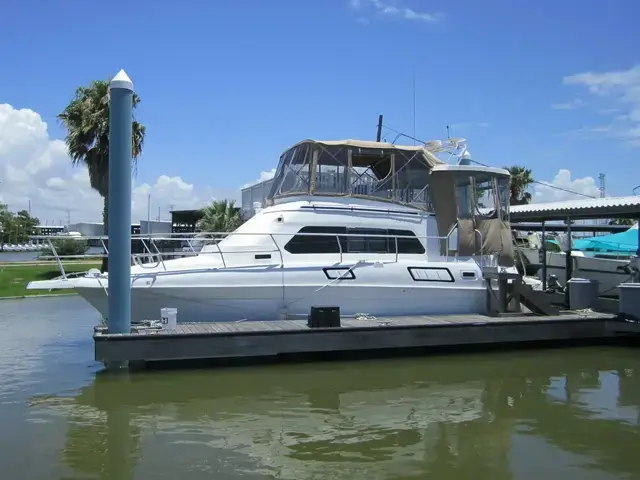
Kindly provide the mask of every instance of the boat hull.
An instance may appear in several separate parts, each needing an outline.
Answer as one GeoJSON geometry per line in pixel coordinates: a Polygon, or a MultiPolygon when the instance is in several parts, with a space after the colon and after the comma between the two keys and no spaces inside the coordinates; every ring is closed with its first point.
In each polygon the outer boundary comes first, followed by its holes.
{"type": "MultiPolygon", "coordinates": [[[[178,308],[178,322],[199,322],[261,320],[275,320],[283,318],[306,318],[312,306],[339,306],[342,315],[368,314],[378,316],[453,314],[481,313],[485,311],[486,291],[479,268],[476,263],[468,263],[413,266],[390,264],[299,267],[295,268],[229,269],[198,273],[149,275],[132,281],[132,321],[152,320],[160,318],[160,309],[166,307],[178,308]],[[472,279],[468,279],[471,272],[476,276],[472,279]]],[[[76,279],[74,286],[80,295],[106,318],[108,313],[108,299],[105,279],[87,278],[76,279]]]]}
{"type": "MultiPolygon", "coordinates": [[[[316,295],[317,286],[291,288],[292,292],[302,297],[297,302],[292,298],[289,304],[283,303],[280,296],[268,297],[264,295],[264,288],[258,295],[251,287],[238,292],[235,288],[215,287],[185,287],[145,289],[139,288],[132,289],[132,321],[154,320],[160,318],[160,309],[164,307],[178,308],[178,322],[228,322],[249,320],[260,321],[276,320],[282,318],[306,318],[312,306],[324,305],[339,306],[342,315],[366,314],[381,316],[483,313],[486,292],[481,289],[404,288],[400,287],[358,288],[327,287],[321,295],[316,295]]],[[[108,298],[102,290],[95,288],[77,288],[78,293],[106,318],[108,314],[108,298]]]]}

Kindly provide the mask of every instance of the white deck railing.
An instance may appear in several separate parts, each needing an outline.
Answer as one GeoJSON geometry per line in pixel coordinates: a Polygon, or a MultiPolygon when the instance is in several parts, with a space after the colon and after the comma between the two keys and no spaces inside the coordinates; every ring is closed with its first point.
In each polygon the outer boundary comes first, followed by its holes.
{"type": "MultiPolygon", "coordinates": [[[[368,252],[344,252],[341,237],[368,238],[379,239],[383,238],[394,239],[394,251],[386,252],[370,252],[372,255],[393,255],[396,264],[401,254],[398,250],[398,239],[423,240],[422,244],[427,255],[429,248],[429,241],[437,241],[439,251],[443,240],[446,246],[444,257],[446,262],[450,260],[450,240],[458,225],[454,225],[446,236],[414,236],[373,234],[295,233],[204,232],[188,233],[131,234],[132,245],[139,241],[142,252],[131,253],[131,264],[150,269],[162,266],[163,272],[169,272],[164,261],[171,258],[183,258],[189,256],[215,255],[219,257],[223,268],[230,265],[228,255],[256,255],[277,253],[280,262],[273,265],[284,266],[286,257],[293,254],[283,251],[276,240],[277,236],[305,236],[316,237],[320,236],[335,237],[341,264],[344,260],[344,254],[362,255],[368,252]],[[220,247],[219,242],[228,236],[257,236],[268,237],[273,248],[256,248],[226,250],[220,247]],[[204,252],[203,247],[213,245],[217,248],[204,252]]],[[[76,236],[57,235],[53,236],[32,236],[31,239],[46,242],[64,278],[70,277],[65,273],[63,261],[74,260],[101,259],[108,256],[108,236],[76,236]],[[54,246],[59,240],[92,242],[99,245],[103,253],[88,253],[77,255],[60,255],[54,246]]],[[[193,271],[212,270],[219,269],[220,267],[204,266],[193,271]]],[[[482,235],[476,230],[479,237],[482,245],[482,235]]],[[[265,263],[256,263],[255,266],[265,266],[265,263]]],[[[452,256],[457,259],[457,254],[452,256]]]]}

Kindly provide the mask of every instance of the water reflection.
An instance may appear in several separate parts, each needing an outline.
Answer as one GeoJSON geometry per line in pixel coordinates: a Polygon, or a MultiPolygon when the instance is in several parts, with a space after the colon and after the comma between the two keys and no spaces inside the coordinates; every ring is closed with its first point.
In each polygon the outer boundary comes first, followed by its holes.
{"type": "Polygon", "coordinates": [[[276,366],[220,370],[151,372],[126,376],[98,375],[74,397],[37,396],[32,399],[29,417],[43,422],[63,417],[68,425],[61,460],[78,477],[107,479],[154,478],[205,478],[214,473],[220,478],[351,479],[393,479],[538,478],[542,474],[562,479],[617,478],[640,474],[637,452],[640,385],[636,350],[591,348],[572,350],[363,362],[276,366]]]}

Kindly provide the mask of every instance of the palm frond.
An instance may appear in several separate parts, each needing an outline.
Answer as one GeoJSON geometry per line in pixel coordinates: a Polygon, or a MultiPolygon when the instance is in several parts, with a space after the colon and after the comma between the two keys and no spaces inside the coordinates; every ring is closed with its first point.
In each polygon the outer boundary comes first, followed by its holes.
{"type": "MultiPolygon", "coordinates": [[[[105,198],[108,194],[108,183],[109,133],[109,80],[94,80],[87,86],[81,86],[77,88],[71,101],[57,117],[67,131],[65,141],[73,166],[84,165],[88,168],[91,186],[105,198]]],[[[137,160],[141,155],[144,143],[145,127],[132,117],[133,127],[132,166],[136,172],[137,160]]],[[[134,109],[140,102],[140,97],[134,93],[133,100],[134,109]]]]}

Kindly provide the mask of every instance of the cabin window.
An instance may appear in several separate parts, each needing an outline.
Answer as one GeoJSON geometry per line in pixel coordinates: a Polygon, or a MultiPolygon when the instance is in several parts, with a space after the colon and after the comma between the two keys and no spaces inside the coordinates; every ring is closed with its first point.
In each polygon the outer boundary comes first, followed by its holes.
{"type": "Polygon", "coordinates": [[[424,254],[426,249],[411,230],[359,228],[333,227],[323,227],[309,226],[301,229],[298,233],[303,234],[294,236],[285,246],[285,250],[294,254],[301,254],[342,253],[396,253],[396,239],[384,236],[389,236],[414,237],[412,238],[397,238],[398,254],[424,254]],[[322,235],[312,235],[313,233],[334,234],[339,236],[340,245],[336,236],[322,235]],[[360,234],[364,236],[344,236],[340,233],[352,235],[360,234]]]}
{"type": "Polygon", "coordinates": [[[336,236],[326,235],[311,235],[315,233],[327,234],[331,233],[335,234],[346,233],[346,227],[341,227],[308,226],[300,229],[298,233],[303,235],[296,235],[285,245],[285,250],[293,254],[321,254],[340,253],[340,247],[336,236]]]}

